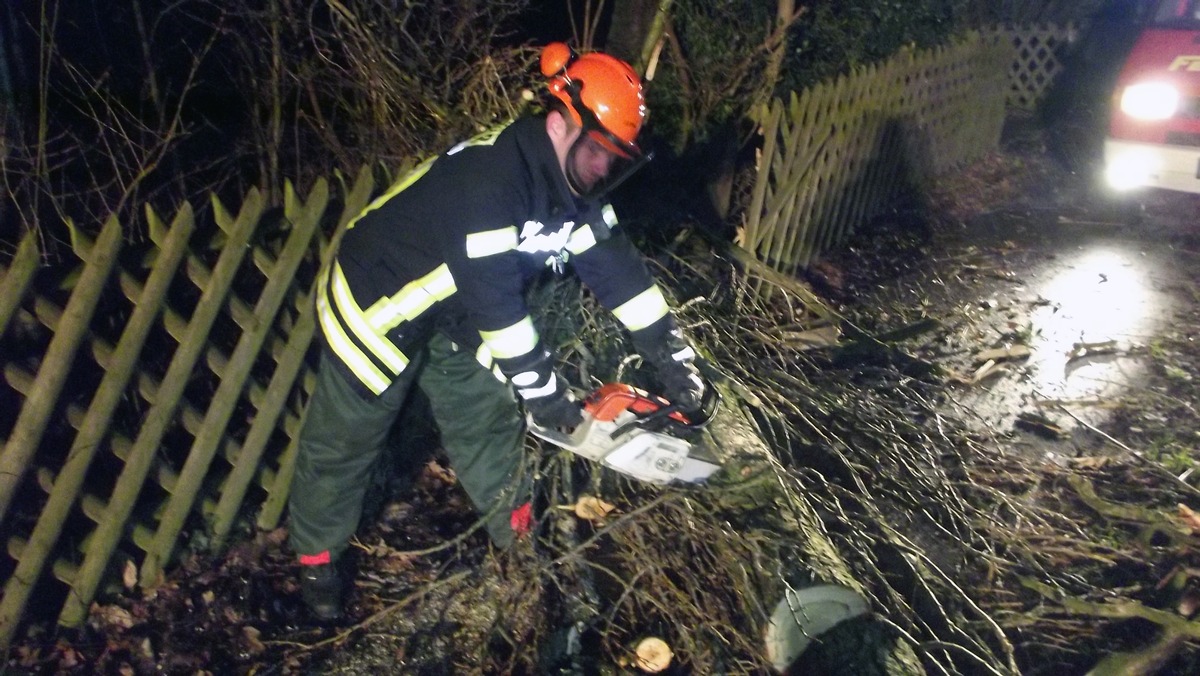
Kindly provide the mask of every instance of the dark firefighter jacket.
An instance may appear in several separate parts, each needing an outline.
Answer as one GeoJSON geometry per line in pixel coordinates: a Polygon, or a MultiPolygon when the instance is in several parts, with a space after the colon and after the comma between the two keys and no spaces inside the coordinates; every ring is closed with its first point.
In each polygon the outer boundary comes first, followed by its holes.
{"type": "Polygon", "coordinates": [[[620,231],[612,207],[580,202],[571,195],[541,118],[525,118],[464,143],[423,164],[374,201],[348,227],[335,261],[324,271],[316,302],[325,343],[354,381],[371,393],[380,394],[406,365],[412,350],[420,347],[433,331],[441,331],[465,348],[474,350],[480,362],[513,382],[523,399],[550,395],[557,389],[551,356],[541,342],[525,302],[525,287],[548,266],[569,260],[581,279],[632,333],[636,345],[669,346],[677,333],[664,297],[647,272],[638,251],[620,231]]]}

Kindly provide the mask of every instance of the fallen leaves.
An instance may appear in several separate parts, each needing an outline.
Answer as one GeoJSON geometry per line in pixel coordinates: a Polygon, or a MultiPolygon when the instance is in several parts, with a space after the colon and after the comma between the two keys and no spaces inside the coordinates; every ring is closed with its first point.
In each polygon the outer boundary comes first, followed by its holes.
{"type": "Polygon", "coordinates": [[[117,605],[102,605],[98,603],[92,603],[89,615],[89,621],[95,628],[103,630],[110,629],[126,630],[134,626],[135,620],[130,611],[117,605]]]}
{"type": "Polygon", "coordinates": [[[265,651],[267,646],[261,641],[261,631],[255,627],[251,626],[245,626],[242,630],[242,639],[247,651],[251,654],[257,655],[265,651]]]}
{"type": "Polygon", "coordinates": [[[457,483],[457,478],[453,470],[440,464],[435,460],[430,460],[425,466],[424,470],[424,475],[437,480],[446,485],[453,485],[457,483]]]}

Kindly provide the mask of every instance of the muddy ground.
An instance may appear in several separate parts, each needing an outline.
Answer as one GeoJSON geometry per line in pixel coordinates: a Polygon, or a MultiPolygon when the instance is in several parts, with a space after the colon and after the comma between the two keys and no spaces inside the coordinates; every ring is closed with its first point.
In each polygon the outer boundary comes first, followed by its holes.
{"type": "MultiPolygon", "coordinates": [[[[829,256],[812,270],[808,280],[850,320],[871,334],[900,337],[894,343],[940,368],[950,384],[945,412],[978,427],[999,453],[1062,466],[1143,463],[1195,495],[1194,451],[1200,432],[1195,380],[1200,377],[1200,239],[1200,198],[1182,195],[1149,195],[1137,203],[1112,200],[1094,180],[1094,165],[1062,162],[1048,151],[1048,135],[1030,120],[1016,120],[1006,135],[1004,149],[960,174],[940,180],[927,199],[904,206],[861,231],[849,248],[829,256]]],[[[491,556],[484,535],[470,531],[471,513],[451,474],[435,461],[409,473],[412,482],[391,492],[405,497],[386,506],[357,544],[358,575],[346,627],[313,626],[299,605],[294,564],[282,531],[252,535],[221,557],[192,556],[157,592],[147,595],[134,588],[95,607],[87,629],[69,633],[36,628],[8,655],[8,673],[457,673],[455,666],[420,660],[418,654],[453,654],[456,630],[489,623],[466,595],[437,618],[408,618],[396,602],[397,579],[409,585],[465,576],[478,580],[478,594],[522,564],[521,558],[491,556]]],[[[1071,664],[1081,669],[1099,656],[1082,654],[1071,664]]],[[[1129,582],[1153,587],[1156,579],[1129,582]]],[[[1153,632],[1127,642],[1134,647],[1153,632]]]]}

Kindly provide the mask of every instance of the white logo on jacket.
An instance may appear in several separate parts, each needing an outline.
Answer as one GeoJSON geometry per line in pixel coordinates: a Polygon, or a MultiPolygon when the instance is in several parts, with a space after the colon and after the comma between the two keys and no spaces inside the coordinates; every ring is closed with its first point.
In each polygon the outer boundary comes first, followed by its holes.
{"type": "Polygon", "coordinates": [[[518,250],[526,253],[549,252],[557,252],[562,250],[566,245],[575,224],[572,220],[565,222],[558,231],[543,232],[544,224],[531,220],[524,223],[519,239],[518,250]]]}

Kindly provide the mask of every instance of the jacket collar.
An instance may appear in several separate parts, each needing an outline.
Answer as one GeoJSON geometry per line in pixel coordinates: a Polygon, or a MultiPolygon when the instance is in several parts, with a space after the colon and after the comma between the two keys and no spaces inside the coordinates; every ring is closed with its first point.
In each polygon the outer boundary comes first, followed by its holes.
{"type": "Polygon", "coordinates": [[[522,118],[513,124],[518,146],[530,166],[531,173],[545,185],[551,213],[556,216],[586,212],[595,206],[578,199],[571,192],[566,178],[559,164],[553,145],[545,129],[545,116],[522,118]]]}

